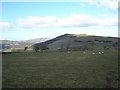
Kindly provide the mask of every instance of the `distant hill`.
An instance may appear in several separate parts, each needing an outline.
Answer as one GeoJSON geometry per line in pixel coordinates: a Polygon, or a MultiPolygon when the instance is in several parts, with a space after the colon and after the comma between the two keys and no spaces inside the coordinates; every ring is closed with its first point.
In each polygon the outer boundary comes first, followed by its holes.
{"type": "Polygon", "coordinates": [[[24,48],[26,46],[30,46],[36,43],[44,42],[45,41],[49,39],[50,38],[36,38],[38,39],[25,40],[21,41],[17,41],[5,40],[0,40],[0,49],[5,48],[3,49],[7,48],[5,49],[10,48],[24,48]]]}
{"type": "Polygon", "coordinates": [[[15,48],[24,48],[22,47],[27,46],[31,44],[32,43],[28,43],[19,41],[15,41],[5,40],[1,40],[0,47],[0,49],[4,49],[15,48]]]}
{"type": "MultiPolygon", "coordinates": [[[[55,50],[66,49],[66,47],[69,43],[70,45],[70,49],[77,50],[85,49],[85,48],[89,49],[90,47],[90,49],[95,48],[99,48],[110,47],[114,47],[118,45],[118,38],[116,37],[109,37],[97,36],[93,35],[79,34],[66,34],[59,36],[55,38],[45,41],[44,44],[46,44],[51,50],[55,50]]],[[[35,44],[39,46],[41,43],[40,43],[35,44]]]]}
{"type": "Polygon", "coordinates": [[[38,43],[46,41],[50,39],[51,38],[38,38],[36,39],[24,40],[23,41],[23,42],[30,43],[35,44],[33,43],[38,43]]]}

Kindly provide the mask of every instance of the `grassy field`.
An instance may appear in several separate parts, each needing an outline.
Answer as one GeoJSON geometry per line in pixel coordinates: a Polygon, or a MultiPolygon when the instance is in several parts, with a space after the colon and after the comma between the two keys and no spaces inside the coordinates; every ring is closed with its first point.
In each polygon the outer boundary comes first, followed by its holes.
{"type": "Polygon", "coordinates": [[[41,53],[29,52],[22,53],[4,54],[3,57],[3,62],[2,60],[3,69],[2,84],[3,88],[105,88],[109,87],[116,88],[118,87],[118,54],[117,50],[104,50],[105,53],[103,55],[99,55],[97,54],[93,55],[92,52],[97,52],[100,50],[96,50],[94,51],[86,51],[88,52],[84,53],[81,51],[74,51],[69,53],[65,52],[45,52],[41,53]]]}

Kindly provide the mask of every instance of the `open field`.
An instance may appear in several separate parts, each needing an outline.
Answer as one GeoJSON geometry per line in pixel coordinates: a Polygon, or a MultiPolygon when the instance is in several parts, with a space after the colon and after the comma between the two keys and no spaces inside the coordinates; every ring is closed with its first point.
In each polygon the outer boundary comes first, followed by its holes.
{"type": "Polygon", "coordinates": [[[105,52],[104,54],[100,55],[97,54],[93,55],[92,52],[98,52],[99,50],[92,51],[88,51],[84,54],[83,51],[73,51],[69,53],[65,52],[56,52],[48,51],[41,53],[29,52],[21,53],[3,54],[3,59],[2,63],[3,67],[3,73],[2,84],[3,88],[105,88],[109,87],[116,88],[118,87],[118,54],[117,50],[112,49],[108,50],[101,50],[105,52]]]}

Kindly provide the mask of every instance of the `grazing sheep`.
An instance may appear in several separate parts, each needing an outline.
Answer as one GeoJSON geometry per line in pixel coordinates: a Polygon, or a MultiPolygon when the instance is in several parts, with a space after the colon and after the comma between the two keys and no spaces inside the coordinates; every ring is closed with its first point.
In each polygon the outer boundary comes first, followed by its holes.
{"type": "Polygon", "coordinates": [[[96,53],[93,52],[92,54],[94,55],[96,53]]]}
{"type": "Polygon", "coordinates": [[[67,53],[70,53],[70,51],[67,51],[67,53]]]}
{"type": "Polygon", "coordinates": [[[99,55],[104,54],[104,52],[98,52],[99,55]]]}
{"type": "Polygon", "coordinates": [[[97,53],[100,55],[103,53],[99,52],[97,53]]]}
{"type": "Polygon", "coordinates": [[[84,51],[83,53],[85,54],[87,52],[84,51]]]}
{"type": "Polygon", "coordinates": [[[101,54],[104,54],[104,52],[101,52],[101,54]]]}

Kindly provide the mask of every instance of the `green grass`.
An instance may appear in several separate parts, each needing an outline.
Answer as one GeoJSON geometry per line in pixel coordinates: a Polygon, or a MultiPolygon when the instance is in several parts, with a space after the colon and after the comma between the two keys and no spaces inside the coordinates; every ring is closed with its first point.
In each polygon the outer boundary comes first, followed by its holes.
{"type": "Polygon", "coordinates": [[[24,48],[15,48],[13,49],[6,49],[2,51],[5,52],[12,52],[12,53],[17,52],[25,52],[28,51],[26,52],[34,51],[32,50],[34,49],[30,48],[25,51],[24,50],[24,48]]]}
{"type": "MultiPolygon", "coordinates": [[[[106,79],[108,76],[112,80],[111,83],[111,87],[116,88],[118,87],[118,58],[117,53],[119,53],[115,50],[104,50],[105,54],[101,55],[95,54],[97,55],[92,55],[92,52],[94,51],[87,51],[85,54],[81,51],[74,51],[69,53],[65,52],[49,52],[49,51],[41,53],[30,52],[28,53],[19,53],[7,54],[3,55],[3,75],[2,82],[3,88],[106,88],[108,84],[106,79]]],[[[100,50],[97,50],[93,52],[97,52],[100,50]]]]}

